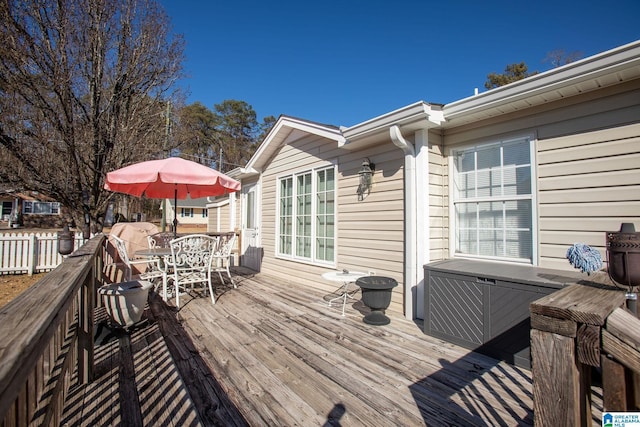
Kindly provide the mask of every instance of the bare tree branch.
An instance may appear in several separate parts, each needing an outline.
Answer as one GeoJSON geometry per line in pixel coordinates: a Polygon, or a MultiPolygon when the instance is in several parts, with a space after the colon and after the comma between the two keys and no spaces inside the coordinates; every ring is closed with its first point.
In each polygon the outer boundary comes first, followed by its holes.
{"type": "Polygon", "coordinates": [[[169,34],[170,24],[166,14],[154,0],[35,0],[28,2],[17,0],[0,0],[0,179],[20,184],[27,190],[35,190],[55,199],[68,209],[76,223],[83,223],[84,214],[89,214],[93,221],[99,221],[105,210],[111,194],[102,189],[106,172],[133,162],[161,156],[165,138],[163,118],[164,107],[168,98],[180,95],[172,89],[175,81],[181,77],[184,47],[182,36],[169,34]]]}

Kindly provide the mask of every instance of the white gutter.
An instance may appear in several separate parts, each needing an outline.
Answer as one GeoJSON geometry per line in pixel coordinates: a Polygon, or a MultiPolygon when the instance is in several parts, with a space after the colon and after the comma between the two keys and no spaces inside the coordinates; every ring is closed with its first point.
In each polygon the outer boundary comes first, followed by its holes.
{"type": "MultiPolygon", "coordinates": [[[[260,173],[260,171],[253,168],[237,168],[237,173],[233,174],[235,175],[227,174],[231,177],[238,180],[242,180],[243,178],[247,178],[261,174],[260,173]]],[[[235,168],[234,171],[236,170],[235,168]]]]}
{"type": "Polygon", "coordinates": [[[413,294],[417,284],[416,258],[417,254],[417,214],[416,210],[417,206],[417,192],[415,162],[415,150],[412,144],[407,142],[402,135],[398,126],[393,124],[389,129],[391,139],[393,143],[403,151],[405,155],[404,172],[404,187],[405,191],[404,204],[405,231],[404,235],[405,245],[404,251],[405,255],[404,293],[405,317],[409,320],[413,320],[414,312],[413,294]]]}
{"type": "Polygon", "coordinates": [[[347,149],[361,148],[360,142],[376,135],[383,133],[392,125],[396,125],[405,127],[413,125],[417,128],[423,128],[430,127],[432,124],[439,125],[445,120],[442,112],[439,108],[427,103],[423,101],[418,102],[375,118],[342,130],[345,139],[343,143],[338,143],[339,147],[347,149]]]}

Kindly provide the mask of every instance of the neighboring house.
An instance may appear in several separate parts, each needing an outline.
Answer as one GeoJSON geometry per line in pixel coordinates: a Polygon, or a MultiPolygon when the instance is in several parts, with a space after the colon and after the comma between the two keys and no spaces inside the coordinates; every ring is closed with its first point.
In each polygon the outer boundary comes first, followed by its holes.
{"type": "MultiPolygon", "coordinates": [[[[177,213],[178,227],[181,225],[196,225],[204,227],[207,227],[208,221],[208,211],[206,207],[207,202],[207,198],[192,199],[188,197],[182,200],[177,200],[177,213]]],[[[174,220],[174,213],[176,210],[174,205],[175,203],[173,199],[167,199],[166,203],[167,209],[166,219],[169,224],[174,220]]]]}
{"type": "Polygon", "coordinates": [[[61,207],[59,203],[36,192],[21,192],[16,190],[6,189],[0,189],[0,201],[1,205],[0,220],[14,226],[18,225],[22,226],[47,228],[54,227],[62,227],[61,207]]]}
{"type": "MultiPolygon", "coordinates": [[[[343,128],[282,116],[244,169],[235,171],[242,184],[240,206],[234,213],[241,231],[243,265],[329,292],[337,286],[321,279],[322,272],[335,269],[360,270],[398,280],[390,309],[404,314],[407,318],[422,317],[422,299],[419,295],[424,279],[424,264],[453,257],[567,270],[573,270],[564,256],[569,246],[580,241],[597,248],[605,257],[605,232],[619,229],[620,222],[634,222],[640,227],[640,42],[635,42],[444,106],[418,102],[358,124],[343,128]],[[370,194],[358,195],[359,173],[366,158],[375,166],[370,194]]],[[[223,204],[210,208],[210,216],[222,212],[223,204]]]]}

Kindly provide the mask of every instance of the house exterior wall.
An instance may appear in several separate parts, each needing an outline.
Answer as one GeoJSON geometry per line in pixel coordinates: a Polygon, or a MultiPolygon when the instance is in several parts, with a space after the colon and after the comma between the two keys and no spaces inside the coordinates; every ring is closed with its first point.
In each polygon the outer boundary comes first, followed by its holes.
{"type": "Polygon", "coordinates": [[[429,173],[428,177],[429,183],[429,219],[428,223],[429,231],[429,261],[435,261],[448,258],[449,249],[448,244],[449,226],[448,209],[449,199],[448,195],[449,187],[448,157],[444,155],[445,149],[440,134],[432,131],[429,137],[429,173]]]}
{"type": "Polygon", "coordinates": [[[237,216],[239,215],[237,212],[240,208],[239,201],[240,199],[238,195],[240,193],[233,193],[223,199],[219,199],[214,203],[208,206],[207,231],[212,232],[221,232],[234,231],[234,228],[239,224],[237,216]],[[232,198],[236,198],[236,216],[235,223],[232,219],[232,198]],[[236,226],[231,226],[234,222],[236,226]]]}
{"type": "Polygon", "coordinates": [[[216,207],[208,207],[207,227],[207,231],[210,232],[215,232],[219,230],[219,225],[218,212],[220,208],[219,206],[214,206],[216,207]]]}
{"type": "Polygon", "coordinates": [[[569,245],[580,242],[598,248],[605,259],[606,253],[605,231],[618,231],[621,222],[631,222],[640,225],[640,123],[605,130],[587,132],[582,134],[541,140],[538,145],[540,256],[541,266],[560,269],[568,264],[565,255],[569,245]]]}
{"type": "MultiPolygon", "coordinates": [[[[488,120],[468,126],[446,130],[444,138],[445,151],[443,161],[446,161],[447,149],[473,143],[489,142],[496,138],[531,134],[535,141],[535,156],[537,183],[537,215],[538,227],[537,262],[541,267],[574,270],[565,258],[566,249],[575,243],[586,243],[598,249],[605,260],[605,232],[617,230],[622,222],[640,222],[640,79],[626,83],[534,108],[524,112],[510,114],[498,120],[488,120]]],[[[448,179],[442,183],[443,191],[448,179]]]]}
{"type": "Polygon", "coordinates": [[[231,225],[232,221],[231,214],[231,203],[224,204],[220,208],[220,214],[219,221],[220,225],[218,231],[222,232],[225,231],[231,231],[231,225]]]}
{"type": "Polygon", "coordinates": [[[207,231],[212,232],[218,232],[226,230],[225,223],[229,223],[229,204],[220,204],[216,206],[208,208],[207,231]]]}
{"type": "Polygon", "coordinates": [[[261,241],[264,252],[261,272],[291,280],[292,278],[328,294],[337,290],[340,284],[323,280],[320,274],[335,268],[368,272],[373,271],[378,275],[395,278],[400,285],[395,288],[390,309],[402,313],[403,237],[403,153],[389,141],[363,151],[353,152],[338,148],[336,142],[308,134],[298,139],[290,140],[282,146],[265,169],[262,176],[262,226],[261,241]],[[336,265],[331,267],[313,265],[276,257],[277,189],[278,178],[296,171],[303,171],[329,164],[337,164],[336,184],[337,188],[336,225],[337,230],[336,265]],[[372,192],[363,201],[359,201],[356,192],[358,184],[358,172],[365,156],[375,164],[372,192]]]}

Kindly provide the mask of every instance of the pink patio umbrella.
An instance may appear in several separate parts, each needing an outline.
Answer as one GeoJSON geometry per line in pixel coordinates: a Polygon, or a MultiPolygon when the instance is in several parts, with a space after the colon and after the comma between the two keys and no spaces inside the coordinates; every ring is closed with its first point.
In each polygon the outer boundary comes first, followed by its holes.
{"type": "Polygon", "coordinates": [[[241,186],[239,182],[216,170],[198,163],[176,157],[166,159],[146,161],[130,165],[114,171],[107,173],[104,188],[111,191],[123,193],[140,197],[144,195],[149,198],[165,199],[173,197],[175,202],[174,219],[174,235],[177,228],[177,219],[175,215],[177,210],[177,199],[186,199],[188,195],[192,198],[197,198],[209,196],[216,196],[239,191],[241,186]]]}

